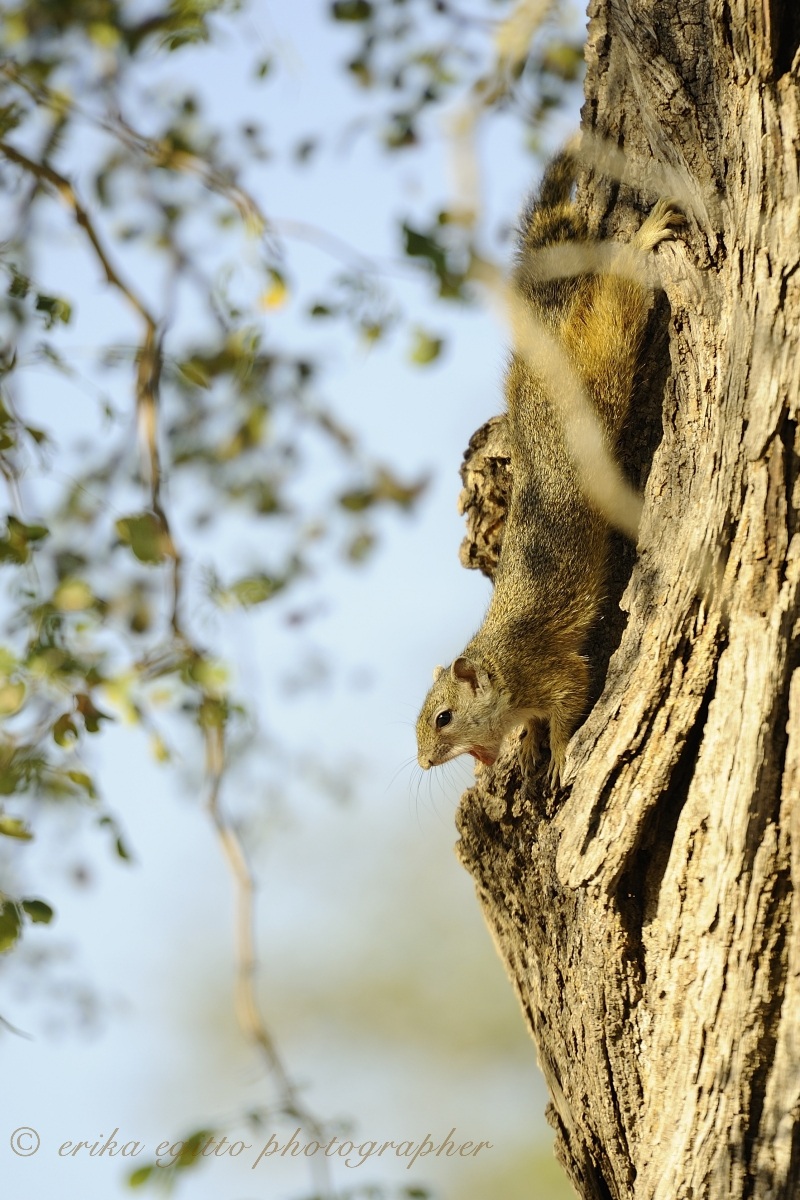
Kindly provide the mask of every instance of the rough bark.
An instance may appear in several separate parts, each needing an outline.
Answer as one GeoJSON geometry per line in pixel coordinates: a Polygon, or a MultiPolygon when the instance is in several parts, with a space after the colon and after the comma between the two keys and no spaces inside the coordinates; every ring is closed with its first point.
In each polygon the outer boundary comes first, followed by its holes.
{"type": "MultiPolygon", "coordinates": [[[[571,744],[565,790],[553,797],[539,778],[523,789],[513,754],[482,770],[459,808],[460,857],[476,881],[480,900],[522,1004],[550,1090],[557,1151],[581,1197],[639,1200],[795,1200],[800,1194],[800,579],[798,394],[800,379],[800,74],[800,21],[792,2],[592,0],[583,127],[623,149],[630,187],[597,174],[582,179],[578,196],[598,228],[613,235],[653,200],[665,167],[679,172],[689,187],[691,212],[683,252],[672,255],[651,330],[624,450],[633,478],[645,482],[646,503],[637,550],[616,553],[607,613],[592,645],[598,700],[571,744]]],[[[467,454],[463,504],[472,519],[461,561],[492,573],[502,528],[503,452],[480,431],[467,454]]]]}

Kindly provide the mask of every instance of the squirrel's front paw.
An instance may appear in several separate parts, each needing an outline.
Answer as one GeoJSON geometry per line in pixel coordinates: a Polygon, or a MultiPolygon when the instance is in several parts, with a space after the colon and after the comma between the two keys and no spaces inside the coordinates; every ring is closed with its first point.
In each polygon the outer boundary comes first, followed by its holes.
{"type": "Polygon", "coordinates": [[[552,755],[547,772],[547,779],[550,787],[554,792],[560,786],[561,773],[563,766],[563,757],[558,759],[552,755]]]}
{"type": "Polygon", "coordinates": [[[554,792],[559,786],[561,782],[569,737],[565,732],[551,725],[550,742],[550,761],[547,773],[548,783],[554,792]]]}
{"type": "Polygon", "coordinates": [[[520,765],[525,773],[532,773],[543,756],[545,740],[545,727],[541,721],[531,720],[524,726],[520,741],[518,750],[520,765]]]}

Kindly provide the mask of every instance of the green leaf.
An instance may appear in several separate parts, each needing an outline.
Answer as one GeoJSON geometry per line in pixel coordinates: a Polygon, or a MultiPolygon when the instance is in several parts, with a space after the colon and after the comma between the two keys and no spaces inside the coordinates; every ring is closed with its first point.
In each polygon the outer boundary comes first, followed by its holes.
{"type": "Polygon", "coordinates": [[[71,305],[65,300],[40,293],[36,297],[35,309],[44,315],[45,321],[45,328],[50,329],[56,322],[69,323],[72,313],[71,305]]]}
{"type": "Polygon", "coordinates": [[[157,1168],[152,1164],[142,1166],[132,1171],[128,1177],[127,1183],[130,1188],[134,1189],[142,1186],[146,1183],[157,1168]]]}
{"type": "Polygon", "coordinates": [[[206,696],[199,705],[197,715],[198,723],[201,729],[215,729],[224,728],[228,714],[228,709],[225,703],[214,698],[206,696]]]}
{"type": "MultiPolygon", "coordinates": [[[[20,522],[15,522],[20,528],[24,530],[26,538],[30,541],[35,541],[42,540],[48,537],[50,532],[46,526],[42,525],[24,525],[20,522]]],[[[9,523],[16,519],[9,517],[9,523]]]]}
{"type": "Polygon", "coordinates": [[[428,481],[427,477],[423,477],[411,484],[402,483],[388,468],[382,467],[377,473],[376,498],[381,501],[391,503],[405,510],[410,510],[427,487],[428,481]]]}
{"type": "Polygon", "coordinates": [[[29,561],[32,548],[31,543],[39,542],[49,536],[49,529],[42,525],[27,525],[11,514],[7,518],[7,527],[5,535],[0,536],[0,562],[10,562],[18,564],[23,564],[29,561]]]}
{"type": "Polygon", "coordinates": [[[0,906],[0,953],[10,950],[16,942],[21,932],[21,918],[20,913],[15,903],[6,899],[0,906]]]}
{"type": "Polygon", "coordinates": [[[198,1164],[198,1154],[201,1149],[214,1134],[215,1130],[201,1129],[186,1138],[180,1152],[174,1162],[176,1170],[192,1168],[198,1164]]]}
{"type": "Polygon", "coordinates": [[[24,702],[26,694],[26,686],[22,680],[6,680],[0,680],[0,717],[10,716],[19,711],[24,702]]]}
{"type": "Polygon", "coordinates": [[[93,734],[99,732],[101,720],[113,721],[113,717],[97,708],[92,699],[87,693],[76,693],[75,698],[77,709],[82,716],[87,733],[93,734]]]}
{"type": "Polygon", "coordinates": [[[121,541],[130,547],[136,558],[146,564],[159,564],[169,556],[172,546],[171,540],[162,523],[155,513],[146,512],[116,520],[116,529],[121,541]]]}
{"type": "Polygon", "coordinates": [[[549,46],[544,55],[542,65],[544,70],[567,82],[572,82],[578,78],[584,67],[584,54],[582,44],[573,44],[563,43],[549,46]]]}
{"type": "Polygon", "coordinates": [[[181,373],[188,381],[196,386],[206,389],[210,386],[211,379],[208,371],[203,363],[198,359],[189,359],[179,364],[179,369],[181,373]]]}
{"type": "Polygon", "coordinates": [[[390,503],[407,510],[411,508],[427,486],[428,480],[424,477],[412,484],[404,484],[391,471],[381,466],[376,472],[374,483],[370,486],[365,486],[348,490],[338,496],[338,505],[346,511],[353,513],[360,513],[379,503],[390,503]]]}
{"type": "Polygon", "coordinates": [[[21,819],[2,814],[0,814],[0,835],[27,841],[32,840],[33,835],[26,824],[21,819]]]}
{"type": "Polygon", "coordinates": [[[51,906],[41,899],[33,898],[26,898],[21,900],[20,905],[23,910],[34,924],[49,924],[52,920],[55,914],[51,906]]]}
{"type": "Polygon", "coordinates": [[[416,328],[413,334],[413,341],[409,355],[411,362],[420,365],[425,365],[436,360],[440,356],[444,343],[443,339],[432,335],[420,328],[416,328]]]}
{"type": "Polygon", "coordinates": [[[87,582],[83,579],[68,576],[60,582],[53,596],[53,603],[63,612],[79,612],[89,608],[94,604],[95,600],[91,589],[87,582]]]}
{"type": "Polygon", "coordinates": [[[273,578],[264,574],[246,577],[239,580],[228,589],[229,594],[243,607],[251,607],[262,603],[270,599],[280,591],[285,585],[285,580],[278,578],[273,578]]]}
{"type": "Polygon", "coordinates": [[[366,320],[360,323],[360,332],[365,341],[370,345],[380,340],[385,331],[385,327],[379,322],[366,320]]]}
{"type": "Polygon", "coordinates": [[[439,242],[433,234],[423,232],[403,223],[402,228],[405,252],[409,257],[425,259],[438,280],[440,297],[450,299],[464,299],[464,272],[455,269],[451,266],[447,248],[439,242]]]}
{"type": "Polygon", "coordinates": [[[27,295],[30,288],[30,282],[28,278],[20,274],[12,266],[12,277],[8,289],[8,295],[15,299],[24,299],[27,295]]]}
{"type": "Polygon", "coordinates": [[[443,267],[446,262],[446,255],[442,246],[432,237],[423,233],[404,223],[402,227],[404,238],[406,254],[412,257],[425,257],[436,267],[443,267]]]}
{"type": "Polygon", "coordinates": [[[369,531],[362,531],[353,538],[347,547],[347,556],[349,560],[355,563],[359,563],[364,562],[376,545],[376,540],[374,535],[369,531]]]}
{"type": "Polygon", "coordinates": [[[115,850],[119,858],[125,861],[132,861],[132,857],[125,844],[116,822],[113,817],[108,814],[104,814],[98,818],[97,824],[102,827],[106,827],[110,829],[114,835],[114,842],[115,850]]]}
{"type": "Polygon", "coordinates": [[[76,787],[86,792],[90,798],[94,798],[96,793],[91,778],[87,773],[74,770],[66,771],[66,775],[76,787]]]}
{"type": "Polygon", "coordinates": [[[373,14],[373,5],[366,0],[336,0],[331,6],[331,14],[334,19],[340,21],[359,22],[369,20],[373,14]]]}
{"type": "Polygon", "coordinates": [[[377,497],[374,489],[360,488],[356,489],[352,489],[341,494],[338,499],[339,505],[346,511],[353,513],[358,513],[364,511],[376,503],[377,497]]]}
{"type": "Polygon", "coordinates": [[[19,667],[19,660],[12,650],[7,646],[0,645],[0,674],[7,676],[12,675],[19,667]]]}
{"type": "Polygon", "coordinates": [[[347,64],[347,69],[354,77],[357,83],[366,89],[372,85],[374,78],[369,66],[367,59],[363,57],[357,57],[347,64]]]}
{"type": "Polygon", "coordinates": [[[78,732],[70,713],[65,713],[54,723],[53,730],[53,737],[55,741],[59,746],[66,747],[72,745],[78,738],[78,732]]]}
{"type": "MultiPolygon", "coordinates": [[[[19,125],[23,118],[23,110],[16,104],[0,106],[0,136],[4,136],[19,125]]],[[[6,35],[6,45],[8,45],[8,18],[6,18],[6,29],[3,31],[6,35]]]]}
{"type": "Polygon", "coordinates": [[[416,130],[414,114],[403,112],[392,114],[391,122],[384,135],[384,141],[389,149],[399,149],[416,145],[419,141],[416,130]]]}
{"type": "Polygon", "coordinates": [[[289,285],[285,274],[274,266],[270,266],[266,271],[268,283],[259,299],[260,307],[268,311],[281,308],[286,304],[289,294],[289,285]]]}
{"type": "Polygon", "coordinates": [[[26,432],[37,445],[41,445],[49,440],[47,433],[45,431],[30,425],[25,425],[24,427],[26,432]]]}

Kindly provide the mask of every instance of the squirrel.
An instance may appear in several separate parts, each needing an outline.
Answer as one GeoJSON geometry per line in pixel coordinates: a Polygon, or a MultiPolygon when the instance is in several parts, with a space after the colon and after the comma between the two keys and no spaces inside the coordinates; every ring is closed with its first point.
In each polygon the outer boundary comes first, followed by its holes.
{"type": "MultiPolygon", "coordinates": [[[[448,668],[438,667],[417,721],[418,763],[426,770],[467,752],[484,765],[494,763],[508,734],[525,725],[521,753],[524,767],[535,765],[544,721],[549,722],[550,784],[559,783],[568,742],[586,708],[590,674],[583,644],[599,612],[603,595],[608,534],[607,522],[585,497],[560,416],[548,397],[544,384],[520,354],[513,352],[505,378],[507,432],[511,450],[511,494],[491,601],[482,627],[448,668]]],[[[673,236],[684,218],[675,206],[660,200],[629,244],[628,261],[613,272],[587,272],[554,278],[543,264],[542,248],[574,245],[588,257],[597,244],[570,198],[578,164],[574,153],[566,150],[556,157],[545,172],[539,193],[524,212],[511,285],[515,296],[529,307],[568,357],[592,401],[609,446],[614,446],[628,411],[637,359],[648,316],[651,291],[636,275],[635,258],[673,236]]]]}

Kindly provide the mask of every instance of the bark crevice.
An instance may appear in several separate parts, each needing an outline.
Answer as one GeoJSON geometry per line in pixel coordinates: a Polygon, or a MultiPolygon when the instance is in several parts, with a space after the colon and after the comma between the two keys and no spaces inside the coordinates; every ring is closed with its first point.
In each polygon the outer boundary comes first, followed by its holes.
{"type": "Polygon", "coordinates": [[[800,48],[800,12],[794,0],[771,0],[770,8],[771,12],[772,48],[775,74],[779,76],[789,73],[792,69],[795,56],[800,48]]]}

